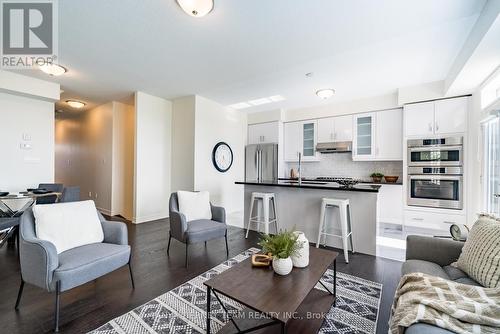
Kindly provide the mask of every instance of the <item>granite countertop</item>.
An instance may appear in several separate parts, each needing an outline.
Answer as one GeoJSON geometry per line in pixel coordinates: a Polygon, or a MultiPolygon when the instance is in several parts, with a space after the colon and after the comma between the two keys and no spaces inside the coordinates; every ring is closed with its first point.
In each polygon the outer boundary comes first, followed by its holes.
{"type": "Polygon", "coordinates": [[[321,181],[305,180],[299,185],[298,181],[294,180],[287,180],[279,179],[281,180],[259,181],[236,181],[235,184],[251,185],[266,186],[274,186],[296,188],[318,189],[323,190],[334,190],[347,191],[370,192],[378,192],[381,186],[382,185],[366,184],[358,184],[351,187],[347,187],[339,185],[338,183],[321,181]]]}

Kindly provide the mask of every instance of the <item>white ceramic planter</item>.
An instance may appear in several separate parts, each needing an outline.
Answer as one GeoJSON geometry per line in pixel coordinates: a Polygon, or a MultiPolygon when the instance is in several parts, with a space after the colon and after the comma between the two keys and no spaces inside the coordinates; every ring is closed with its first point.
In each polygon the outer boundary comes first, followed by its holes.
{"type": "Polygon", "coordinates": [[[294,234],[299,236],[298,237],[297,241],[301,243],[302,245],[297,254],[291,257],[292,261],[294,267],[301,268],[307,267],[309,263],[309,242],[304,233],[299,231],[294,232],[294,234]]]}
{"type": "Polygon", "coordinates": [[[293,268],[293,264],[291,258],[290,257],[283,259],[275,258],[273,259],[272,264],[274,270],[276,274],[281,275],[287,275],[291,272],[293,268]]]}

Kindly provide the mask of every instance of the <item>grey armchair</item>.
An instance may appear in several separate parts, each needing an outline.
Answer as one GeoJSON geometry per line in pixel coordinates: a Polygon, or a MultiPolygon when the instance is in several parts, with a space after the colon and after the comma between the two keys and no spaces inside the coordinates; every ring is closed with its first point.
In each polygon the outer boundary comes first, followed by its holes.
{"type": "Polygon", "coordinates": [[[172,237],[177,240],[185,244],[185,266],[188,267],[188,245],[191,244],[201,242],[206,242],[213,239],[224,237],[226,246],[226,256],[229,256],[227,237],[227,230],[225,210],[224,208],[211,205],[212,218],[211,220],[205,219],[195,220],[187,222],[184,214],[179,212],[178,200],[177,193],[172,193],[169,202],[169,217],[170,225],[169,238],[167,250],[167,255],[169,255],[169,250],[172,237]]]}
{"type": "Polygon", "coordinates": [[[127,229],[125,223],[106,221],[99,212],[99,218],[101,222],[104,234],[104,241],[100,243],[89,244],[67,250],[58,255],[55,247],[51,242],[37,238],[35,230],[35,221],[32,210],[28,209],[21,217],[20,226],[20,250],[21,282],[15,307],[18,310],[25,282],[31,284],[51,292],[55,292],[56,303],[55,310],[55,333],[59,328],[59,306],[60,294],[65,291],[81,285],[100,277],[128,264],[132,288],[134,288],[134,281],[130,263],[131,249],[128,244],[127,229]]]}

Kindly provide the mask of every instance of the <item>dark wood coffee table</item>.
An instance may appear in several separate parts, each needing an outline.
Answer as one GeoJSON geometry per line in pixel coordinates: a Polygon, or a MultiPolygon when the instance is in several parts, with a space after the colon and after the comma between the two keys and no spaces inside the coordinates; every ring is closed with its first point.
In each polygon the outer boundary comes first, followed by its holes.
{"type": "Polygon", "coordinates": [[[214,295],[228,316],[230,321],[218,333],[247,333],[257,331],[261,333],[313,333],[317,332],[336,298],[336,260],[338,253],[332,251],[310,247],[310,257],[309,266],[305,268],[294,268],[288,276],[280,276],[274,273],[273,268],[254,268],[251,264],[251,258],[247,259],[205,282],[207,289],[207,333],[210,334],[211,312],[211,296],[214,295]],[[244,310],[236,315],[230,315],[219,294],[226,296],[246,306],[244,310]],[[334,268],[334,281],[332,289],[327,288],[320,279],[333,262],[334,268]],[[328,292],[322,291],[314,288],[319,281],[328,292]]]}

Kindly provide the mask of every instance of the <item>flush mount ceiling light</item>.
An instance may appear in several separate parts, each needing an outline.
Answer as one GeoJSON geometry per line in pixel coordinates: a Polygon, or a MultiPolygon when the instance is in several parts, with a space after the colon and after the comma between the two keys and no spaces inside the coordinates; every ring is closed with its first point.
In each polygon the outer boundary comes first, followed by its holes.
{"type": "Polygon", "coordinates": [[[86,104],[80,101],[74,100],[67,100],[66,103],[71,107],[76,109],[80,109],[83,108],[86,104]]]}
{"type": "Polygon", "coordinates": [[[316,92],[316,95],[322,99],[327,99],[333,96],[335,92],[335,90],[333,89],[321,89],[316,92]]]}
{"type": "Polygon", "coordinates": [[[213,0],[177,0],[177,2],[182,9],[189,15],[195,17],[202,17],[206,15],[211,12],[214,6],[213,0]]]}
{"type": "Polygon", "coordinates": [[[60,65],[51,63],[43,63],[45,64],[39,66],[40,70],[44,71],[43,72],[52,76],[59,76],[67,72],[67,69],[64,67],[60,65]]]}

